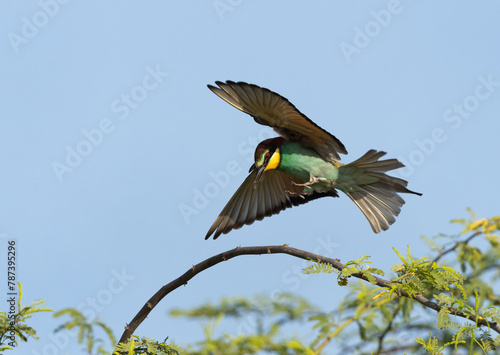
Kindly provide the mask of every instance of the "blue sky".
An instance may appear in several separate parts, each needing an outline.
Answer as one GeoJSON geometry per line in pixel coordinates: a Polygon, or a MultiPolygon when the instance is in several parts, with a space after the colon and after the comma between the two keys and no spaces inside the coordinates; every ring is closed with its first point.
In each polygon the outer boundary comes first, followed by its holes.
{"type": "MultiPolygon", "coordinates": [[[[155,291],[203,259],[237,246],[284,244],[348,261],[369,253],[374,266],[387,270],[398,261],[392,247],[404,251],[409,244],[417,257],[428,253],[420,236],[459,231],[448,220],[467,216],[465,208],[472,207],[481,218],[498,214],[500,71],[499,2],[351,1],[208,1],[195,4],[185,1],[115,2],[40,1],[2,2],[0,88],[2,98],[0,128],[0,199],[2,254],[6,256],[6,240],[18,241],[18,276],[24,288],[25,302],[43,298],[51,308],[78,307],[90,315],[104,319],[119,338],[124,326],[155,291]],[[246,176],[255,146],[260,141],[275,134],[219,99],[205,87],[217,80],[245,81],[266,87],[286,97],[311,119],[341,140],[349,152],[341,161],[353,161],[370,149],[383,150],[408,165],[397,174],[409,181],[409,188],[423,193],[423,197],[404,196],[407,203],[390,231],[374,235],[363,215],[346,196],[318,200],[206,242],[204,233],[246,176]]],[[[333,278],[300,276],[301,260],[276,255],[240,257],[210,269],[164,299],[135,333],[160,340],[167,336],[181,345],[199,340],[203,332],[197,323],[168,318],[167,311],[174,307],[186,308],[225,297],[295,291],[323,309],[332,309],[348,289],[339,287],[333,278]]],[[[50,334],[62,321],[44,313],[31,320],[41,339],[20,345],[25,354],[77,354],[80,348],[50,334]]],[[[246,329],[243,321],[223,330],[246,329]]]]}

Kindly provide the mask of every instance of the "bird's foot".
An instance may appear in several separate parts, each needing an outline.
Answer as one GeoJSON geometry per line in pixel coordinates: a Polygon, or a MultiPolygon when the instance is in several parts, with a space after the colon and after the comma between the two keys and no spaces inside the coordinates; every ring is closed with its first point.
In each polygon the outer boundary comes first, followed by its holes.
{"type": "Polygon", "coordinates": [[[294,192],[287,190],[285,190],[285,192],[292,196],[295,195],[296,195],[301,198],[304,199],[307,194],[308,193],[300,192],[294,192]]]}
{"type": "Polygon", "coordinates": [[[308,182],[304,183],[297,183],[292,181],[292,185],[293,184],[297,186],[305,187],[311,189],[311,186],[309,185],[312,185],[318,182],[327,181],[327,179],[323,178],[318,178],[310,174],[310,179],[308,182]]]}

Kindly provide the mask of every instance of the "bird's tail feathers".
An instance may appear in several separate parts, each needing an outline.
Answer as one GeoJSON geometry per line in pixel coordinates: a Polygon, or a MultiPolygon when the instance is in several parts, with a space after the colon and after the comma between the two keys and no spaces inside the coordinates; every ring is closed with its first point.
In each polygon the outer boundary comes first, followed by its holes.
{"type": "Polygon", "coordinates": [[[386,175],[385,172],[404,167],[404,165],[396,159],[378,160],[387,153],[380,151],[370,150],[360,158],[350,163],[340,167],[339,176],[339,180],[346,181],[338,187],[354,202],[367,218],[374,232],[378,233],[383,230],[387,230],[391,224],[395,223],[395,217],[399,215],[401,208],[405,202],[397,193],[409,193],[421,195],[406,188],[408,182],[402,179],[386,175]]]}

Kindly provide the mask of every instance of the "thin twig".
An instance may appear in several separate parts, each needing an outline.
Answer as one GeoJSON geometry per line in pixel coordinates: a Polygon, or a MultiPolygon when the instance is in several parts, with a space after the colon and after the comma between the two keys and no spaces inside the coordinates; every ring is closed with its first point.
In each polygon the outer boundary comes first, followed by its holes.
{"type": "Polygon", "coordinates": [[[458,246],[462,244],[467,244],[474,238],[483,233],[478,231],[479,232],[476,232],[463,241],[459,241],[455,243],[452,247],[441,252],[433,261],[436,262],[445,255],[457,249],[458,246]]]}
{"type": "Polygon", "coordinates": [[[396,316],[400,309],[400,305],[397,305],[394,310],[392,314],[392,317],[388,324],[386,328],[378,338],[378,348],[376,353],[377,355],[381,354],[381,353],[383,349],[383,344],[385,336],[387,335],[392,328],[393,322],[396,316]]]}
{"type": "MultiPolygon", "coordinates": [[[[178,278],[165,285],[150,298],[126,327],[118,343],[124,343],[128,341],[131,336],[152,310],[165,296],[174,290],[185,284],[197,274],[219,263],[241,255],[282,254],[288,254],[299,258],[316,262],[321,262],[329,264],[340,271],[345,267],[338,259],[333,259],[298,249],[292,248],[285,244],[281,246],[266,246],[244,247],[238,247],[219,254],[209,258],[195,265],[178,278]]],[[[482,318],[477,319],[458,310],[451,307],[448,312],[453,315],[471,320],[481,326],[488,326],[495,331],[500,334],[500,325],[496,323],[488,321],[482,318]]],[[[415,300],[424,306],[438,312],[442,309],[439,305],[420,294],[415,294],[411,295],[402,290],[398,292],[398,296],[410,298],[415,300]]],[[[391,288],[391,281],[374,276],[376,286],[387,288],[391,288]]],[[[355,273],[350,276],[368,281],[367,277],[360,273],[355,273]]]]}
{"type": "MultiPolygon", "coordinates": [[[[320,354],[324,347],[336,336],[346,327],[356,320],[355,318],[349,318],[349,319],[340,325],[330,334],[323,341],[314,352],[313,354],[316,355],[320,354]]],[[[370,308],[363,310],[362,314],[363,313],[368,310],[372,308],[370,306],[370,308]]]]}
{"type": "Polygon", "coordinates": [[[333,332],[329,334],[316,350],[314,351],[314,355],[320,354],[324,347],[346,327],[353,322],[359,320],[360,316],[374,308],[384,304],[390,301],[389,299],[382,299],[373,304],[368,304],[365,308],[358,312],[351,318],[346,321],[337,327],[333,332]]]}

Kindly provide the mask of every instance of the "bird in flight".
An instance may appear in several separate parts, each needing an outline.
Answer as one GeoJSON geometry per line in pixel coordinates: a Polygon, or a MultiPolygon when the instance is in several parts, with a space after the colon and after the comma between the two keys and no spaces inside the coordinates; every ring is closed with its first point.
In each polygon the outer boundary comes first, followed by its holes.
{"type": "Polygon", "coordinates": [[[281,136],[262,141],[257,146],[255,152],[255,163],[250,167],[249,175],[229,201],[208,231],[205,240],[214,234],[214,239],[233,230],[278,213],[287,208],[300,205],[321,197],[339,197],[337,190],[342,191],[355,203],[368,220],[374,233],[387,230],[394,222],[405,202],[397,193],[409,193],[421,195],[406,188],[408,181],[387,175],[386,172],[405,166],[396,159],[378,160],[387,153],[381,151],[371,150],[358,159],[348,164],[341,164],[339,154],[347,154],[347,150],[337,138],[317,125],[302,113],[290,102],[280,95],[265,88],[243,82],[217,81],[216,86],[208,85],[209,89],[222,99],[239,110],[252,116],[257,123],[271,127],[281,136]]]}

